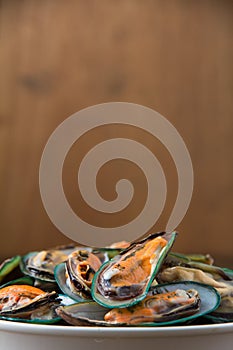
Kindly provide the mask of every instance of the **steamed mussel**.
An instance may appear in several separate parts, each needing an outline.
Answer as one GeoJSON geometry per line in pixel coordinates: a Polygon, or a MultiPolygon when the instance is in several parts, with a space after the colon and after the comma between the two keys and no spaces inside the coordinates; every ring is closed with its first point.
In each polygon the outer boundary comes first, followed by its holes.
{"type": "Polygon", "coordinates": [[[126,308],[120,309],[119,308],[110,310],[104,317],[105,321],[109,322],[113,324],[136,324],[152,322],[158,322],[162,320],[164,322],[169,321],[175,318],[177,319],[181,314],[183,317],[195,314],[199,310],[200,300],[198,293],[195,289],[191,289],[187,291],[181,289],[177,289],[177,290],[170,292],[153,295],[148,294],[144,299],[137,304],[130,308],[126,308]]]}
{"type": "Polygon", "coordinates": [[[171,252],[171,248],[177,236],[176,232],[158,232],[132,243],[126,242],[118,242],[109,247],[97,248],[72,245],[70,246],[57,247],[7,259],[0,266],[0,319],[47,324],[61,322],[74,325],[113,326],[160,326],[188,322],[207,323],[228,322],[233,320],[233,270],[218,267],[213,265],[213,258],[208,254],[191,254],[187,255],[171,252]]]}
{"type": "Polygon", "coordinates": [[[70,255],[67,260],[65,264],[66,267],[67,283],[73,293],[77,294],[85,299],[90,299],[91,295],[91,288],[92,282],[94,275],[99,269],[101,265],[101,261],[98,256],[86,250],[77,250],[70,255]]]}
{"type": "Polygon", "coordinates": [[[221,320],[229,321],[233,320],[233,275],[230,269],[227,271],[219,267],[203,263],[199,263],[191,261],[183,261],[185,260],[177,255],[176,254],[175,259],[171,255],[165,262],[157,277],[158,283],[167,283],[177,281],[193,281],[203,283],[213,287],[217,290],[221,297],[221,301],[219,306],[217,310],[212,314],[207,316],[212,319],[218,322],[217,317],[221,320]]]}
{"type": "Polygon", "coordinates": [[[27,285],[11,285],[0,289],[0,318],[13,320],[18,319],[31,320],[40,318],[46,320],[52,320],[57,318],[55,311],[55,307],[59,305],[56,299],[58,296],[55,291],[51,292],[44,292],[43,290],[27,285]]]}
{"type": "Polygon", "coordinates": [[[52,249],[50,250],[45,250],[38,252],[33,252],[28,254],[24,256],[20,265],[23,273],[30,276],[43,281],[51,282],[55,282],[54,273],[55,266],[60,263],[65,261],[69,255],[62,250],[52,249]]]}
{"type": "Polygon", "coordinates": [[[146,297],[135,305],[125,308],[116,308],[110,309],[92,301],[90,302],[79,303],[68,306],[60,306],[57,310],[58,315],[68,323],[74,325],[114,326],[133,325],[147,325],[158,326],[179,323],[191,320],[202,316],[215,309],[219,304],[220,297],[214,288],[201,284],[193,282],[182,282],[180,283],[175,283],[155,286],[151,287],[146,297]]]}
{"type": "Polygon", "coordinates": [[[108,262],[102,265],[98,272],[95,274],[92,285],[92,296],[95,301],[104,306],[111,307],[121,307],[133,305],[138,302],[146,296],[147,292],[157,273],[163,260],[172,246],[176,237],[176,232],[170,233],[161,232],[163,233],[152,234],[140,241],[133,243],[121,253],[108,262]]]}
{"type": "MultiPolygon", "coordinates": [[[[25,274],[35,278],[36,279],[42,281],[51,282],[55,282],[54,270],[56,266],[64,262],[66,262],[70,255],[75,251],[84,249],[89,251],[93,251],[93,248],[86,247],[86,248],[73,245],[66,246],[57,247],[48,250],[44,250],[37,252],[32,252],[23,256],[22,260],[20,263],[21,271],[25,274]]],[[[106,260],[106,255],[105,251],[98,251],[99,256],[102,262],[106,260]]],[[[117,251],[116,249],[109,249],[110,253],[117,251]]]]}
{"type": "MultiPolygon", "coordinates": [[[[80,248],[69,254],[65,262],[57,265],[55,268],[55,277],[58,285],[62,291],[70,297],[77,301],[87,300],[91,300],[91,288],[92,282],[94,275],[104,262],[109,260],[108,249],[106,253],[106,249],[99,250],[86,247],[80,248]]],[[[115,249],[111,250],[110,250],[111,255],[115,249]]]]}

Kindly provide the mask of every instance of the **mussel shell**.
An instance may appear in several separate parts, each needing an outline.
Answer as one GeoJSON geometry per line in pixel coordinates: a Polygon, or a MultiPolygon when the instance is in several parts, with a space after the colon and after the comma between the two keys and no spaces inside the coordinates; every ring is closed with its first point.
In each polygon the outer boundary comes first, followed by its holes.
{"type": "Polygon", "coordinates": [[[221,298],[221,301],[219,306],[215,311],[208,315],[208,319],[215,323],[228,322],[232,322],[233,320],[233,285],[232,281],[230,282],[225,282],[226,286],[227,287],[223,290],[219,289],[219,293],[221,298]]]}
{"type": "Polygon", "coordinates": [[[182,281],[184,282],[178,282],[162,284],[150,288],[150,293],[155,294],[160,293],[164,293],[172,291],[174,291],[177,289],[182,289],[188,291],[186,290],[192,289],[196,290],[199,294],[200,299],[201,301],[200,305],[200,309],[197,313],[197,314],[190,316],[190,319],[205,315],[206,314],[212,312],[218,308],[220,303],[221,298],[220,295],[216,289],[208,285],[196,282],[186,281],[182,281]]]}
{"type": "Polygon", "coordinates": [[[10,274],[19,264],[21,260],[21,257],[18,255],[13,257],[5,259],[0,265],[0,283],[4,280],[6,276],[10,274]]]}
{"type": "Polygon", "coordinates": [[[200,308],[195,314],[187,316],[182,316],[178,318],[178,316],[174,314],[174,319],[164,322],[147,322],[135,325],[127,325],[123,323],[113,323],[105,321],[104,318],[105,314],[109,311],[109,308],[104,307],[92,301],[90,302],[79,303],[69,306],[64,306],[58,307],[56,311],[60,317],[61,317],[68,323],[74,325],[85,326],[127,326],[131,327],[140,326],[166,326],[181,323],[185,323],[207,314],[211,312],[217,308],[220,301],[220,297],[217,291],[213,288],[203,284],[188,281],[186,282],[182,282],[160,285],[150,288],[149,293],[153,295],[157,294],[170,292],[178,289],[187,290],[193,289],[198,292],[200,299],[200,308]]]}
{"type": "MultiPolygon", "coordinates": [[[[182,266],[182,267],[199,269],[200,270],[204,272],[209,273],[216,279],[214,280],[224,280],[229,281],[233,280],[233,274],[232,270],[224,268],[207,263],[202,262],[200,257],[202,257],[202,255],[200,255],[199,260],[198,262],[198,255],[195,261],[195,257],[193,260],[193,255],[186,255],[178,253],[170,252],[165,259],[162,268],[163,269],[171,267],[182,266]]],[[[203,261],[204,259],[205,255],[204,257],[203,255],[203,261]]],[[[207,254],[207,258],[208,260],[208,256],[207,254]]]]}
{"type": "Polygon", "coordinates": [[[92,285],[91,291],[92,297],[96,302],[105,307],[113,308],[120,307],[125,307],[130,306],[135,304],[144,298],[148,291],[164,259],[171,248],[175,240],[177,233],[175,232],[169,233],[163,232],[152,234],[138,242],[132,243],[127,249],[123,250],[120,254],[116,256],[108,262],[102,265],[98,272],[95,274],[92,285]],[[107,296],[102,292],[109,288],[108,285],[110,282],[102,277],[106,270],[111,270],[111,267],[115,265],[119,261],[121,261],[132,254],[133,254],[147,243],[159,237],[161,237],[167,241],[166,246],[162,248],[157,257],[151,263],[151,267],[150,274],[143,283],[137,283],[130,285],[123,286],[118,288],[116,294],[121,295],[118,299],[112,292],[111,285],[109,291],[106,292],[107,296]]]}
{"type": "Polygon", "coordinates": [[[64,320],[69,324],[77,326],[111,326],[108,322],[104,321],[104,315],[110,310],[102,306],[93,301],[86,301],[81,303],[77,303],[71,306],[61,306],[56,309],[57,314],[64,320]]]}
{"type": "Polygon", "coordinates": [[[39,267],[32,268],[28,268],[28,261],[39,253],[40,252],[31,252],[22,257],[22,260],[20,264],[20,268],[23,274],[37,279],[43,281],[49,282],[53,282],[55,281],[53,273],[49,272],[51,271],[40,270],[39,267]]]}
{"type": "Polygon", "coordinates": [[[0,319],[3,320],[4,320],[16,322],[30,323],[37,324],[53,324],[57,323],[62,320],[61,319],[56,312],[57,305],[49,308],[42,313],[40,309],[38,310],[38,314],[36,313],[32,314],[32,318],[26,318],[21,315],[20,317],[13,315],[2,316],[1,314],[0,319]]]}
{"type": "MultiPolygon", "coordinates": [[[[67,285],[67,280],[65,263],[61,263],[55,267],[55,269],[54,273],[56,281],[59,287],[64,294],[68,296],[72,299],[77,302],[83,302],[88,299],[86,299],[77,294],[72,292],[71,288],[67,285]]],[[[90,295],[90,299],[91,301],[91,297],[90,295]]]]}
{"type": "Polygon", "coordinates": [[[91,297],[91,286],[93,277],[95,273],[100,267],[102,265],[101,261],[98,256],[86,250],[78,250],[69,255],[69,256],[66,262],[65,261],[67,275],[67,279],[69,282],[71,290],[75,293],[84,297],[88,299],[91,297]]]}
{"type": "Polygon", "coordinates": [[[35,313],[31,318],[15,317],[14,315],[0,316],[0,319],[9,321],[18,322],[28,323],[37,324],[55,324],[61,321],[61,317],[56,313],[56,309],[58,305],[63,306],[67,306],[71,305],[75,302],[74,301],[65,295],[61,294],[59,294],[57,298],[55,303],[47,309],[47,311],[42,314],[38,313],[38,314],[35,313]]]}
{"type": "Polygon", "coordinates": [[[219,268],[214,266],[209,267],[214,269],[209,271],[205,266],[204,269],[196,268],[188,266],[178,265],[170,268],[166,268],[161,271],[157,277],[157,280],[161,283],[169,283],[172,281],[177,281],[190,280],[206,284],[215,288],[219,293],[221,299],[219,308],[213,314],[207,316],[214,322],[228,322],[233,320],[233,291],[232,270],[223,268],[219,268]]]}
{"type": "Polygon", "coordinates": [[[103,263],[109,260],[108,255],[105,248],[101,249],[87,248],[86,249],[82,248],[74,251],[70,254],[65,262],[55,267],[54,275],[58,285],[62,291],[68,295],[76,301],[91,300],[91,289],[92,279],[95,273],[100,267],[103,263]]]}
{"type": "MultiPolygon", "coordinates": [[[[31,299],[27,300],[27,302],[22,304],[16,305],[15,304],[11,305],[11,303],[5,310],[5,308],[0,311],[0,316],[14,316],[23,317],[29,315],[34,311],[39,309],[54,302],[57,297],[57,293],[55,292],[43,292],[42,290],[41,294],[36,295],[31,299]]],[[[7,298],[11,297],[8,293],[7,298]]],[[[13,290],[13,288],[15,286],[11,286],[13,290]]],[[[18,286],[21,287],[25,287],[23,286],[18,286]]],[[[20,296],[20,291],[19,294],[20,296]]]]}
{"type": "Polygon", "coordinates": [[[209,254],[185,254],[174,252],[170,252],[167,257],[166,260],[168,259],[168,261],[171,260],[177,260],[178,263],[194,262],[207,264],[208,265],[213,265],[214,260],[212,256],[209,254]]]}
{"type": "Polygon", "coordinates": [[[57,250],[58,251],[49,250],[47,251],[33,252],[29,253],[24,256],[23,256],[22,260],[20,264],[21,271],[26,275],[28,275],[42,281],[51,282],[55,282],[54,273],[54,269],[57,264],[60,263],[65,260],[68,255],[61,251],[57,250]],[[51,253],[51,259],[54,259],[54,262],[50,261],[48,265],[46,261],[39,259],[40,254],[41,254],[49,256],[51,253]],[[52,254],[54,254],[54,257],[52,257],[52,254]],[[56,257],[56,253],[57,251],[57,255],[56,257]]]}
{"type": "Polygon", "coordinates": [[[51,249],[44,251],[37,251],[31,252],[23,256],[20,262],[20,268],[23,274],[30,276],[38,280],[49,282],[55,282],[54,271],[55,267],[59,264],[66,260],[70,254],[75,251],[79,249],[84,249],[95,254],[101,261],[103,263],[107,261],[114,256],[119,253],[122,249],[107,248],[98,248],[78,246],[72,245],[61,246],[51,249]],[[40,254],[45,253],[49,254],[53,252],[57,252],[58,256],[61,256],[61,259],[54,259],[54,264],[51,263],[50,266],[46,266],[46,263],[42,260],[40,263],[40,259],[36,259],[40,254]],[[67,257],[62,258],[62,254],[67,257]]]}
{"type": "Polygon", "coordinates": [[[204,316],[204,318],[212,322],[213,323],[224,323],[233,322],[233,313],[227,314],[214,312],[214,313],[209,314],[204,316]]]}

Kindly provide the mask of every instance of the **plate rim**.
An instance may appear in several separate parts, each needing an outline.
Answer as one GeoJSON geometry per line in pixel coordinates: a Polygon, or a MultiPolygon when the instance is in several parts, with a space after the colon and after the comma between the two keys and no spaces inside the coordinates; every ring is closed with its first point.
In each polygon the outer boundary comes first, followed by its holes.
{"type": "Polygon", "coordinates": [[[33,335],[66,336],[95,338],[98,337],[104,338],[115,337],[120,335],[127,338],[156,337],[163,337],[172,336],[176,337],[187,336],[196,336],[212,334],[216,334],[233,333],[233,322],[207,325],[196,325],[153,327],[100,327],[78,326],[49,325],[31,324],[20,322],[15,322],[3,320],[0,320],[0,332],[27,334],[33,335]]]}

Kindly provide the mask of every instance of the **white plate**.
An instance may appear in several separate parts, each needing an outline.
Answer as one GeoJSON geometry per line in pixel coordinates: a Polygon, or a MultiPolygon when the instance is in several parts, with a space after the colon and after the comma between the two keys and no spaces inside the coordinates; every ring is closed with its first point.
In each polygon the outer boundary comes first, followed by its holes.
{"type": "Polygon", "coordinates": [[[126,327],[117,328],[91,327],[80,327],[47,325],[37,325],[16,322],[4,321],[0,320],[0,350],[74,350],[78,349],[89,350],[125,350],[153,350],[151,349],[168,350],[233,350],[233,323],[195,326],[155,327],[134,327],[130,328],[126,327]]]}

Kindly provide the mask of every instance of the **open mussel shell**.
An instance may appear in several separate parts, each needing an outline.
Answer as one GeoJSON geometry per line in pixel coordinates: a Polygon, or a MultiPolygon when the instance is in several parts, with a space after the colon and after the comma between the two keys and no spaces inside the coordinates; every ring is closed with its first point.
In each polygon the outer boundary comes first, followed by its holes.
{"type": "Polygon", "coordinates": [[[62,291],[68,295],[76,301],[91,300],[91,286],[94,275],[101,265],[107,261],[109,261],[108,248],[97,249],[88,247],[84,248],[78,247],[80,248],[70,253],[65,262],[60,264],[55,267],[54,275],[58,285],[62,291]]]}
{"type": "Polygon", "coordinates": [[[62,319],[57,313],[56,310],[58,306],[69,306],[73,304],[75,300],[73,300],[67,296],[62,294],[59,294],[56,299],[56,301],[53,305],[48,308],[46,312],[42,313],[38,312],[37,314],[35,313],[32,318],[28,319],[27,318],[11,317],[7,316],[7,317],[2,316],[0,319],[2,319],[10,321],[27,323],[38,324],[55,324],[59,323],[62,319]]]}
{"type": "Polygon", "coordinates": [[[33,277],[42,281],[51,282],[55,282],[54,273],[54,269],[56,265],[66,260],[68,255],[62,251],[58,250],[47,250],[49,251],[32,252],[24,255],[20,264],[21,271],[26,275],[33,277]]]}
{"type": "Polygon", "coordinates": [[[137,303],[145,297],[164,259],[174,243],[177,233],[173,232],[170,233],[162,232],[152,234],[140,241],[132,243],[129,247],[116,256],[108,262],[102,265],[101,267],[95,275],[93,279],[91,291],[92,297],[96,302],[105,307],[111,308],[132,306],[137,303]]]}
{"type": "Polygon", "coordinates": [[[70,288],[72,292],[79,295],[85,299],[91,299],[91,286],[94,275],[99,269],[101,267],[102,263],[98,255],[94,254],[93,252],[82,249],[75,251],[71,254],[69,256],[66,262],[65,261],[67,279],[66,282],[70,288]]]}
{"type": "Polygon", "coordinates": [[[182,321],[177,319],[177,320],[170,321],[164,324],[173,324],[181,322],[185,322],[210,313],[217,309],[220,303],[221,298],[219,294],[216,289],[208,285],[196,282],[186,281],[181,282],[177,282],[166,284],[158,285],[150,289],[150,293],[154,294],[159,293],[164,293],[177,290],[176,289],[188,290],[193,289],[198,292],[200,300],[200,308],[198,312],[193,315],[187,316],[189,317],[182,318],[182,321]]]}
{"type": "MultiPolygon", "coordinates": [[[[75,301],[80,302],[82,302],[86,300],[76,293],[72,292],[71,288],[70,287],[67,283],[67,279],[66,268],[65,263],[61,263],[55,267],[55,269],[54,273],[56,281],[59,287],[64,294],[68,296],[75,301]]],[[[91,301],[91,297],[90,295],[90,299],[91,301]]]]}
{"type": "MultiPolygon", "coordinates": [[[[81,326],[166,326],[181,323],[189,322],[215,310],[219,306],[220,297],[215,289],[206,285],[194,282],[183,282],[160,285],[150,288],[148,295],[154,295],[171,292],[179,290],[187,291],[193,290],[197,292],[200,299],[200,303],[193,314],[187,316],[187,312],[182,310],[177,311],[170,315],[170,321],[162,321],[167,318],[167,314],[161,315],[159,322],[144,322],[134,325],[125,324],[124,321],[120,323],[105,321],[104,317],[109,312],[109,308],[104,307],[92,301],[90,302],[79,303],[69,306],[62,306],[57,308],[56,311],[60,317],[70,324],[81,326]]],[[[139,305],[135,305],[127,308],[128,311],[132,312],[139,305]]],[[[122,309],[115,309],[120,312],[122,309]]]]}
{"type": "Polygon", "coordinates": [[[183,264],[170,267],[163,266],[160,272],[157,277],[157,281],[160,283],[168,283],[176,281],[181,281],[188,280],[206,284],[213,287],[217,290],[219,294],[221,299],[219,307],[214,313],[208,315],[208,319],[215,323],[228,322],[233,321],[233,277],[232,270],[198,263],[191,267],[188,263],[185,267],[183,264]]]}
{"type": "MultiPolygon", "coordinates": [[[[74,303],[74,301],[65,295],[58,295],[55,291],[47,292],[30,285],[31,281],[27,280],[28,284],[10,284],[0,289],[0,319],[19,322],[49,324],[58,323],[61,319],[54,310],[61,305],[70,305],[74,303]]],[[[25,277],[21,279],[22,283],[27,278],[29,277],[25,277]]],[[[20,278],[14,282],[19,282],[20,278]]]]}
{"type": "Polygon", "coordinates": [[[38,320],[48,321],[54,322],[54,320],[58,318],[57,314],[55,312],[55,308],[60,304],[57,299],[58,296],[56,292],[45,292],[42,290],[29,285],[10,285],[0,289],[0,319],[13,320],[17,321],[22,320],[26,322],[38,320]]]}
{"type": "Polygon", "coordinates": [[[62,246],[47,250],[37,251],[31,252],[23,256],[20,262],[20,268],[23,274],[30,276],[38,280],[48,282],[55,282],[54,271],[55,267],[59,264],[66,261],[69,255],[73,253],[74,251],[83,249],[93,253],[100,259],[101,263],[104,263],[114,256],[119,253],[123,249],[107,248],[98,248],[77,246],[73,245],[67,246],[62,246]]]}

